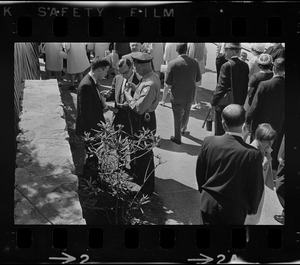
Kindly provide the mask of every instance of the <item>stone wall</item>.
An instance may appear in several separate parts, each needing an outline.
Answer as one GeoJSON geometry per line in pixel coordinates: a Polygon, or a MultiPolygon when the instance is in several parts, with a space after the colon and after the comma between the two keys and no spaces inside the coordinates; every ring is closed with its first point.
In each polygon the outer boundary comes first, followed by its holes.
{"type": "Polygon", "coordinates": [[[15,224],[85,224],[85,220],[82,217],[82,212],[77,193],[78,183],[78,178],[74,174],[75,170],[68,140],[68,133],[66,129],[66,123],[59,90],[56,80],[25,80],[24,96],[22,104],[23,108],[20,118],[19,126],[21,131],[17,137],[18,145],[18,150],[16,159],[15,182],[15,224]]]}

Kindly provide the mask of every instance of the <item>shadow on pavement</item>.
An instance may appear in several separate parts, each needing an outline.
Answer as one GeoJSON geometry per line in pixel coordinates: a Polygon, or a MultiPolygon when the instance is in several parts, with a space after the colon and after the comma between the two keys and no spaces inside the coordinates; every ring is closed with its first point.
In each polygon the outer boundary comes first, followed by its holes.
{"type": "Polygon", "coordinates": [[[185,225],[196,225],[200,224],[200,208],[199,203],[200,199],[200,195],[199,191],[191,188],[183,184],[172,179],[166,179],[156,178],[156,184],[157,192],[164,202],[163,208],[166,214],[165,219],[165,224],[169,224],[174,225],[178,224],[185,225]]]}
{"type": "MultiPolygon", "coordinates": [[[[174,143],[169,139],[167,139],[161,138],[159,147],[156,148],[180,153],[186,153],[192,156],[196,156],[199,154],[200,148],[198,145],[194,145],[183,143],[180,144],[182,145],[176,145],[178,144],[174,143]]],[[[185,137],[188,138],[196,142],[198,143],[196,144],[202,144],[203,142],[203,141],[194,137],[189,135],[185,137]]]]}
{"type": "Polygon", "coordinates": [[[17,167],[15,171],[15,208],[14,212],[15,224],[67,224],[80,219],[81,215],[81,210],[79,207],[77,193],[77,177],[72,174],[68,165],[59,165],[54,162],[41,165],[39,159],[35,154],[36,148],[28,148],[28,143],[24,142],[20,142],[18,146],[19,152],[17,153],[16,162],[17,167]]]}

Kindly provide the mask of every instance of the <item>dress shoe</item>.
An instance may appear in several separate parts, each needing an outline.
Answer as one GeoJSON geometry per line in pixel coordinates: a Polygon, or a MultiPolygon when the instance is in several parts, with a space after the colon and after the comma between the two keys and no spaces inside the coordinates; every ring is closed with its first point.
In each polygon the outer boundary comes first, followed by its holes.
{"type": "Polygon", "coordinates": [[[176,139],[173,135],[172,137],[171,135],[170,140],[179,145],[181,144],[181,140],[176,139]]]}
{"type": "Polygon", "coordinates": [[[278,222],[282,224],[284,224],[285,220],[285,216],[283,215],[274,215],[274,219],[278,222]]]}

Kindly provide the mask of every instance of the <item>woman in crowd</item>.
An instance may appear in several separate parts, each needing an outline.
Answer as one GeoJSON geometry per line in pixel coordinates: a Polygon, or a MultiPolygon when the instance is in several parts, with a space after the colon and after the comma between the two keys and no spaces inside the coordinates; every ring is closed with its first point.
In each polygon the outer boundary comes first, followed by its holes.
{"type": "MultiPolygon", "coordinates": [[[[258,126],[255,133],[255,138],[251,144],[261,152],[263,156],[263,164],[262,162],[263,170],[263,174],[265,186],[272,190],[274,189],[274,185],[272,169],[272,159],[271,155],[272,149],[271,147],[277,135],[275,130],[273,129],[271,125],[267,123],[263,123],[258,126]]],[[[265,192],[264,190],[256,215],[247,215],[245,222],[246,225],[255,225],[259,223],[262,211],[264,200],[264,196],[265,192]]]]}
{"type": "Polygon", "coordinates": [[[259,68],[259,72],[254,73],[250,78],[249,80],[248,87],[248,93],[244,107],[246,111],[248,110],[252,103],[253,99],[258,87],[260,82],[263,81],[271,79],[273,77],[273,73],[271,70],[272,65],[273,61],[271,55],[267,54],[261,54],[258,59],[257,62],[259,68]]]}
{"type": "Polygon", "coordinates": [[[163,47],[163,43],[150,43],[149,42],[148,47],[149,54],[153,56],[153,65],[155,73],[160,77],[161,64],[162,66],[164,62],[163,59],[163,52],[164,54],[163,47]]]}
{"type": "Polygon", "coordinates": [[[101,58],[106,57],[107,54],[104,53],[108,50],[109,50],[110,43],[100,42],[98,43],[88,43],[87,46],[87,50],[94,53],[94,57],[98,57],[97,56],[101,58]]]}
{"type": "Polygon", "coordinates": [[[63,60],[60,56],[60,51],[62,51],[62,44],[60,43],[46,42],[43,47],[46,59],[45,64],[46,73],[46,77],[48,80],[51,76],[53,71],[58,82],[58,85],[61,86],[62,84],[62,73],[61,75],[63,68],[63,60]]]}
{"type": "Polygon", "coordinates": [[[64,48],[67,53],[67,72],[70,76],[71,82],[71,86],[69,87],[70,91],[75,89],[75,79],[76,73],[79,77],[78,83],[79,82],[80,82],[83,77],[84,71],[91,66],[87,56],[86,48],[86,44],[84,43],[64,43],[64,48]]]}
{"type": "Polygon", "coordinates": [[[265,44],[263,43],[254,43],[251,48],[251,52],[253,55],[253,57],[249,60],[248,64],[249,68],[249,78],[255,73],[260,71],[260,69],[258,65],[258,59],[260,55],[264,52],[265,48],[265,44]]]}

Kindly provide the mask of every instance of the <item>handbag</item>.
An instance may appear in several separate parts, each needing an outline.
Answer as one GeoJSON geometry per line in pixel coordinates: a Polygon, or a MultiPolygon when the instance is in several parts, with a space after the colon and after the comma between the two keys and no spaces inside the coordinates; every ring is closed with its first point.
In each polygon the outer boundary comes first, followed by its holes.
{"type": "Polygon", "coordinates": [[[219,101],[217,105],[223,107],[225,107],[229,105],[234,103],[234,100],[232,88],[233,88],[232,81],[232,65],[229,59],[228,63],[229,61],[230,67],[230,73],[231,77],[230,75],[231,81],[231,88],[228,88],[227,92],[224,95],[219,101]]]}

